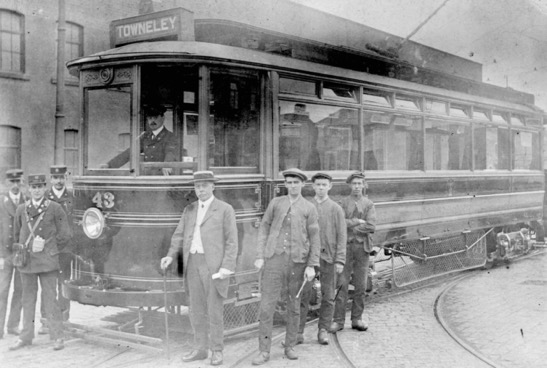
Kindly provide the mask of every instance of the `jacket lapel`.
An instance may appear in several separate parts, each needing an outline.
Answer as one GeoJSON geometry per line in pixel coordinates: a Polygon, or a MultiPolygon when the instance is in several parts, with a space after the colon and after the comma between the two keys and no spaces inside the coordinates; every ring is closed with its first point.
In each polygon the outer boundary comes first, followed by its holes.
{"type": "Polygon", "coordinates": [[[214,198],[205,215],[200,225],[201,226],[212,216],[217,209],[217,200],[218,199],[214,198]]]}

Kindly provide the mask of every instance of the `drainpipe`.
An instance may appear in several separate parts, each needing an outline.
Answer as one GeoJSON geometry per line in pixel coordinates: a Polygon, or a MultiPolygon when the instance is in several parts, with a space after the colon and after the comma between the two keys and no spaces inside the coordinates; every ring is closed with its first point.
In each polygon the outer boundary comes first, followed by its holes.
{"type": "Polygon", "coordinates": [[[55,133],[54,142],[54,164],[64,164],[64,142],[65,114],[64,108],[65,90],[65,36],[66,32],[65,23],[65,0],[58,0],[58,29],[57,62],[56,91],[55,133]]]}

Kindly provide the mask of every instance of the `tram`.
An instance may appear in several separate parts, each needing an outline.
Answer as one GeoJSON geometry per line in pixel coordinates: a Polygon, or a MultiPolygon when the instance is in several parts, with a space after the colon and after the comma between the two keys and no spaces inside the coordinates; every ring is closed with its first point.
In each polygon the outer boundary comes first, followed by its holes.
{"type": "MultiPolygon", "coordinates": [[[[413,43],[415,49],[442,58],[451,71],[414,65],[401,56],[372,47],[356,49],[311,40],[262,28],[232,20],[211,18],[197,19],[186,9],[178,8],[112,22],[113,49],[68,62],[70,72],[79,76],[82,103],[80,172],[73,177],[75,218],[78,222],[77,253],[71,280],[64,285],[64,292],[71,300],[86,304],[131,307],[163,306],[165,297],[160,260],[167,253],[171,236],[186,205],[196,200],[191,181],[194,170],[212,170],[219,178],[214,195],[232,205],[236,212],[239,242],[236,274],[232,277],[227,309],[238,310],[234,319],[244,324],[255,322],[259,277],[253,267],[258,228],[270,199],[286,193],[281,172],[295,166],[310,174],[327,170],[335,180],[331,195],[335,200],[349,194],[345,179],[354,169],[366,172],[369,196],[375,203],[379,220],[373,242],[384,250],[377,254],[398,286],[443,273],[483,266],[489,256],[488,241],[512,224],[530,228],[542,219],[545,182],[541,157],[543,113],[533,105],[533,95],[485,84],[476,79],[478,64],[413,43]],[[159,104],[165,109],[165,127],[176,135],[176,160],[156,163],[143,157],[140,137],[146,128],[144,109],[159,104]],[[127,150],[129,159],[125,164],[113,168],[109,161],[127,150]],[[170,175],[161,174],[168,167],[170,175]]],[[[180,274],[183,265],[179,263],[166,275],[168,305],[185,305],[187,300],[180,274]]],[[[304,195],[313,196],[311,185],[305,186],[304,195]]]]}

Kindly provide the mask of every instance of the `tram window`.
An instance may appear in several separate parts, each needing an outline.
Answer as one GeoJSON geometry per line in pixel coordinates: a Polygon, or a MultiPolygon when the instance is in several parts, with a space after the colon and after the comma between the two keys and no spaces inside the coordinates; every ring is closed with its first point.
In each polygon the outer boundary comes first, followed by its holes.
{"type": "Polygon", "coordinates": [[[314,82],[300,80],[287,78],[280,78],[280,93],[285,93],[301,95],[313,96],[317,97],[317,92],[316,83],[314,82]]]}
{"type": "Polygon", "coordinates": [[[365,140],[363,149],[365,155],[364,170],[423,170],[422,157],[422,150],[423,146],[421,118],[408,115],[398,115],[378,112],[364,111],[365,140]]]}
{"type": "Polygon", "coordinates": [[[476,124],[474,128],[474,137],[475,141],[474,148],[475,170],[505,170],[509,169],[509,137],[508,130],[491,126],[487,126],[476,124]]]}
{"type": "Polygon", "coordinates": [[[395,101],[395,107],[408,110],[419,111],[421,110],[419,105],[418,103],[418,99],[413,97],[397,95],[395,101]]]}
{"type": "Polygon", "coordinates": [[[539,170],[540,168],[539,134],[536,133],[518,130],[512,130],[513,134],[513,169],[534,170],[539,170]]]}
{"type": "Polygon", "coordinates": [[[516,126],[524,126],[524,118],[520,116],[516,115],[512,115],[510,121],[511,119],[511,125],[516,126]]]}
{"type": "Polygon", "coordinates": [[[431,119],[426,119],[425,125],[426,129],[425,158],[425,170],[471,170],[471,130],[468,125],[458,124],[431,119]]]}
{"type": "Polygon", "coordinates": [[[105,89],[95,89],[86,91],[87,131],[86,137],[87,159],[85,166],[87,170],[102,170],[106,168],[110,168],[125,169],[127,174],[129,174],[129,151],[127,151],[127,160],[122,164],[116,167],[110,166],[107,164],[111,159],[119,154],[126,147],[120,147],[120,144],[127,145],[123,137],[130,133],[131,125],[131,87],[127,86],[122,87],[113,87],[105,89]]]}
{"type": "Polygon", "coordinates": [[[347,86],[328,82],[323,82],[323,93],[322,95],[324,99],[333,100],[349,102],[357,102],[356,88],[351,86],[347,86]]]}
{"type": "Polygon", "coordinates": [[[450,111],[450,116],[455,117],[465,118],[469,118],[469,111],[470,111],[469,107],[451,103],[450,106],[449,113],[450,111]]]}
{"type": "Polygon", "coordinates": [[[260,100],[260,81],[258,73],[239,73],[235,72],[231,73],[212,72],[210,90],[212,94],[210,102],[210,110],[211,116],[209,128],[209,168],[222,167],[238,168],[245,171],[258,172],[260,156],[260,124],[259,120],[260,100]]]}
{"type": "Polygon", "coordinates": [[[426,112],[440,115],[447,115],[447,110],[446,106],[447,104],[445,102],[432,100],[427,99],[425,103],[425,110],[426,112]]]}
{"type": "Polygon", "coordinates": [[[507,124],[507,119],[502,114],[494,112],[492,115],[492,121],[499,124],[507,124]]]}
{"type": "Polygon", "coordinates": [[[371,104],[391,107],[390,99],[388,94],[384,92],[367,89],[363,89],[363,103],[366,104],[371,104]]]}
{"type": "Polygon", "coordinates": [[[473,114],[473,119],[479,121],[483,121],[483,122],[487,121],[489,122],[490,120],[488,111],[479,109],[474,109],[473,114]]]}
{"type": "Polygon", "coordinates": [[[314,104],[306,104],[287,101],[280,101],[279,167],[280,171],[293,167],[297,167],[303,170],[354,170],[359,168],[359,131],[357,110],[333,106],[326,106],[314,104]]]}

